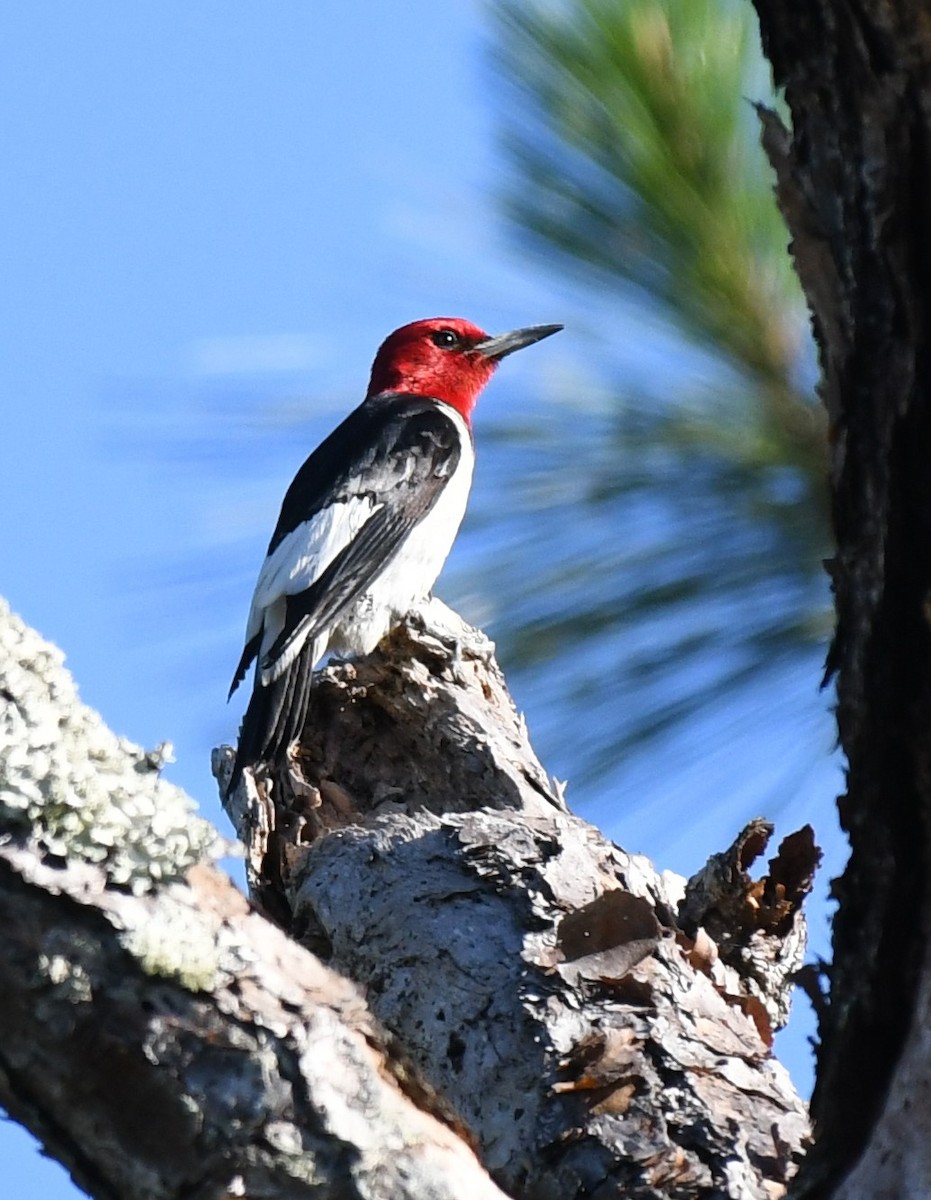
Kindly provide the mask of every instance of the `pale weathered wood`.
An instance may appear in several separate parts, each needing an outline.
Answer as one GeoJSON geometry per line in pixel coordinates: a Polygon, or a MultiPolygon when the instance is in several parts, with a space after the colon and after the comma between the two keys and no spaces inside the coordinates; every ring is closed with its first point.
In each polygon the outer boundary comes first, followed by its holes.
{"type": "MultiPolygon", "coordinates": [[[[287,792],[288,827],[302,834],[290,848],[278,829],[277,876],[289,922],[365,983],[372,1006],[395,1026],[388,1034],[357,991],[246,903],[210,862],[224,844],[157,771],[158,759],[118,740],[78,700],[58,653],[4,609],[0,616],[0,921],[0,1100],[95,1197],[115,1198],[263,1196],[480,1197],[500,1194],[469,1148],[470,1141],[512,1195],[557,1196],[781,1195],[805,1141],[806,1114],[745,1007],[740,978],[724,969],[709,938],[676,930],[676,882],[619,850],[570,813],[535,758],[484,639],[439,608],[368,660],[329,670],[318,696],[345,720],[309,732],[300,769],[311,781],[287,792]],[[337,751],[339,780],[314,772],[314,746],[337,751]],[[407,791],[385,787],[385,758],[407,791]]],[[[249,781],[237,801],[268,790],[249,781]]]]}
{"type": "MultiPolygon", "coordinates": [[[[723,961],[712,938],[694,924],[687,935],[676,916],[686,881],[658,875],[644,858],[628,855],[566,810],[561,792],[537,761],[486,639],[435,600],[363,661],[332,666],[321,674],[294,770],[268,779],[245,779],[229,806],[247,846],[260,901],[342,972],[362,983],[373,1010],[472,1130],[484,1162],[509,1193],[540,1198],[706,1196],[771,1199],[782,1194],[807,1142],[807,1113],[771,1052],[765,979],[723,961]]],[[[805,937],[800,908],[818,854],[809,840],[807,877],[789,897],[781,881],[780,935],[743,869],[744,904],[733,942],[749,946],[758,933],[796,957],[805,937]]],[[[786,972],[772,971],[774,1018],[785,1016],[786,972]]],[[[232,751],[214,758],[220,780],[228,776],[232,751]]]]}
{"type": "Polygon", "coordinates": [[[102,1200],[213,1200],[236,1196],[280,1200],[313,1196],[469,1200],[500,1195],[448,1118],[449,1110],[412,1075],[352,984],[336,976],[255,910],[208,860],[223,845],[178,791],[160,780],[146,754],[113,736],[77,698],[59,653],[0,606],[0,960],[0,1104],[32,1130],[90,1194],[102,1200]]]}

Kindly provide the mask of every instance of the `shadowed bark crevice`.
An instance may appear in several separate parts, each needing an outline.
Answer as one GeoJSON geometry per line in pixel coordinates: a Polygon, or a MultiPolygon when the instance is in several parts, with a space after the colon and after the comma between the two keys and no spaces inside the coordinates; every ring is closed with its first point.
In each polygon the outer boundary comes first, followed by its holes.
{"type": "MultiPolygon", "coordinates": [[[[817,1084],[812,1104],[817,1136],[803,1173],[799,1195],[828,1196],[862,1155],[880,1164],[883,1150],[902,1143],[884,1124],[919,1012],[928,956],[931,784],[931,636],[928,607],[931,584],[931,397],[928,354],[931,271],[926,218],[931,190],[928,82],[931,77],[931,29],[924,6],[893,0],[756,1],[766,51],[791,113],[792,131],[782,130],[772,113],[765,118],[764,140],[777,174],[777,194],[792,237],[792,251],[810,304],[822,368],[821,393],[831,421],[831,477],[837,552],[830,568],[838,614],[828,670],[837,676],[839,734],[850,770],[839,813],[852,847],[849,864],[838,882],[830,1001],[821,1013],[817,1084]]],[[[873,1176],[862,1194],[902,1194],[895,1176],[873,1176]]],[[[912,1162],[910,1175],[927,1177],[927,1170],[912,1162]]]]}

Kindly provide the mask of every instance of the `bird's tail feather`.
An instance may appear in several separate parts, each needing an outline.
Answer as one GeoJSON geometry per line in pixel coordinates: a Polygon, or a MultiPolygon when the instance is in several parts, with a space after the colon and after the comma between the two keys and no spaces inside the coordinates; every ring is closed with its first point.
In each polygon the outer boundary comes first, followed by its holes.
{"type": "Polygon", "coordinates": [[[231,794],[239,783],[244,769],[260,762],[275,764],[286,754],[289,746],[301,733],[309,704],[313,665],[315,660],[313,639],[309,639],[284,673],[264,687],[257,676],[240,731],[235,762],[226,793],[231,794]]]}

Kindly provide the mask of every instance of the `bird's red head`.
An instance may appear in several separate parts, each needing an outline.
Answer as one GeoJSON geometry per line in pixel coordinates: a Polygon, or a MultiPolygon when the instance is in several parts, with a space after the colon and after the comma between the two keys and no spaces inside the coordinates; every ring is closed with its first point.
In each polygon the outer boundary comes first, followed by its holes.
{"type": "Polygon", "coordinates": [[[465,319],[440,317],[416,321],[401,327],[388,336],[379,349],[373,364],[367,399],[388,392],[401,392],[437,399],[455,408],[468,422],[479,394],[488,382],[501,358],[562,328],[558,325],[532,327],[493,337],[465,319]]]}

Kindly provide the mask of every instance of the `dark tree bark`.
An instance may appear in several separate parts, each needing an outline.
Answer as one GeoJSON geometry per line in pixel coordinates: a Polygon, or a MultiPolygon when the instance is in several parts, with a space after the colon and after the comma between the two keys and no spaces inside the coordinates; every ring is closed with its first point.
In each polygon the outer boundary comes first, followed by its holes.
{"type": "Polygon", "coordinates": [[[831,565],[838,626],[828,665],[837,678],[839,734],[850,767],[840,815],[851,842],[850,864],[838,883],[829,1000],[820,1023],[817,1085],[812,1104],[817,1139],[797,1185],[797,1196],[927,1196],[931,1187],[931,1113],[927,1093],[931,1067],[928,960],[931,781],[931,378],[929,371],[929,306],[931,302],[931,18],[927,4],[902,0],[756,0],[765,48],[791,112],[791,132],[764,113],[765,142],[777,173],[779,201],[791,232],[793,255],[810,304],[822,369],[821,394],[831,422],[831,479],[837,552],[831,565]]]}

